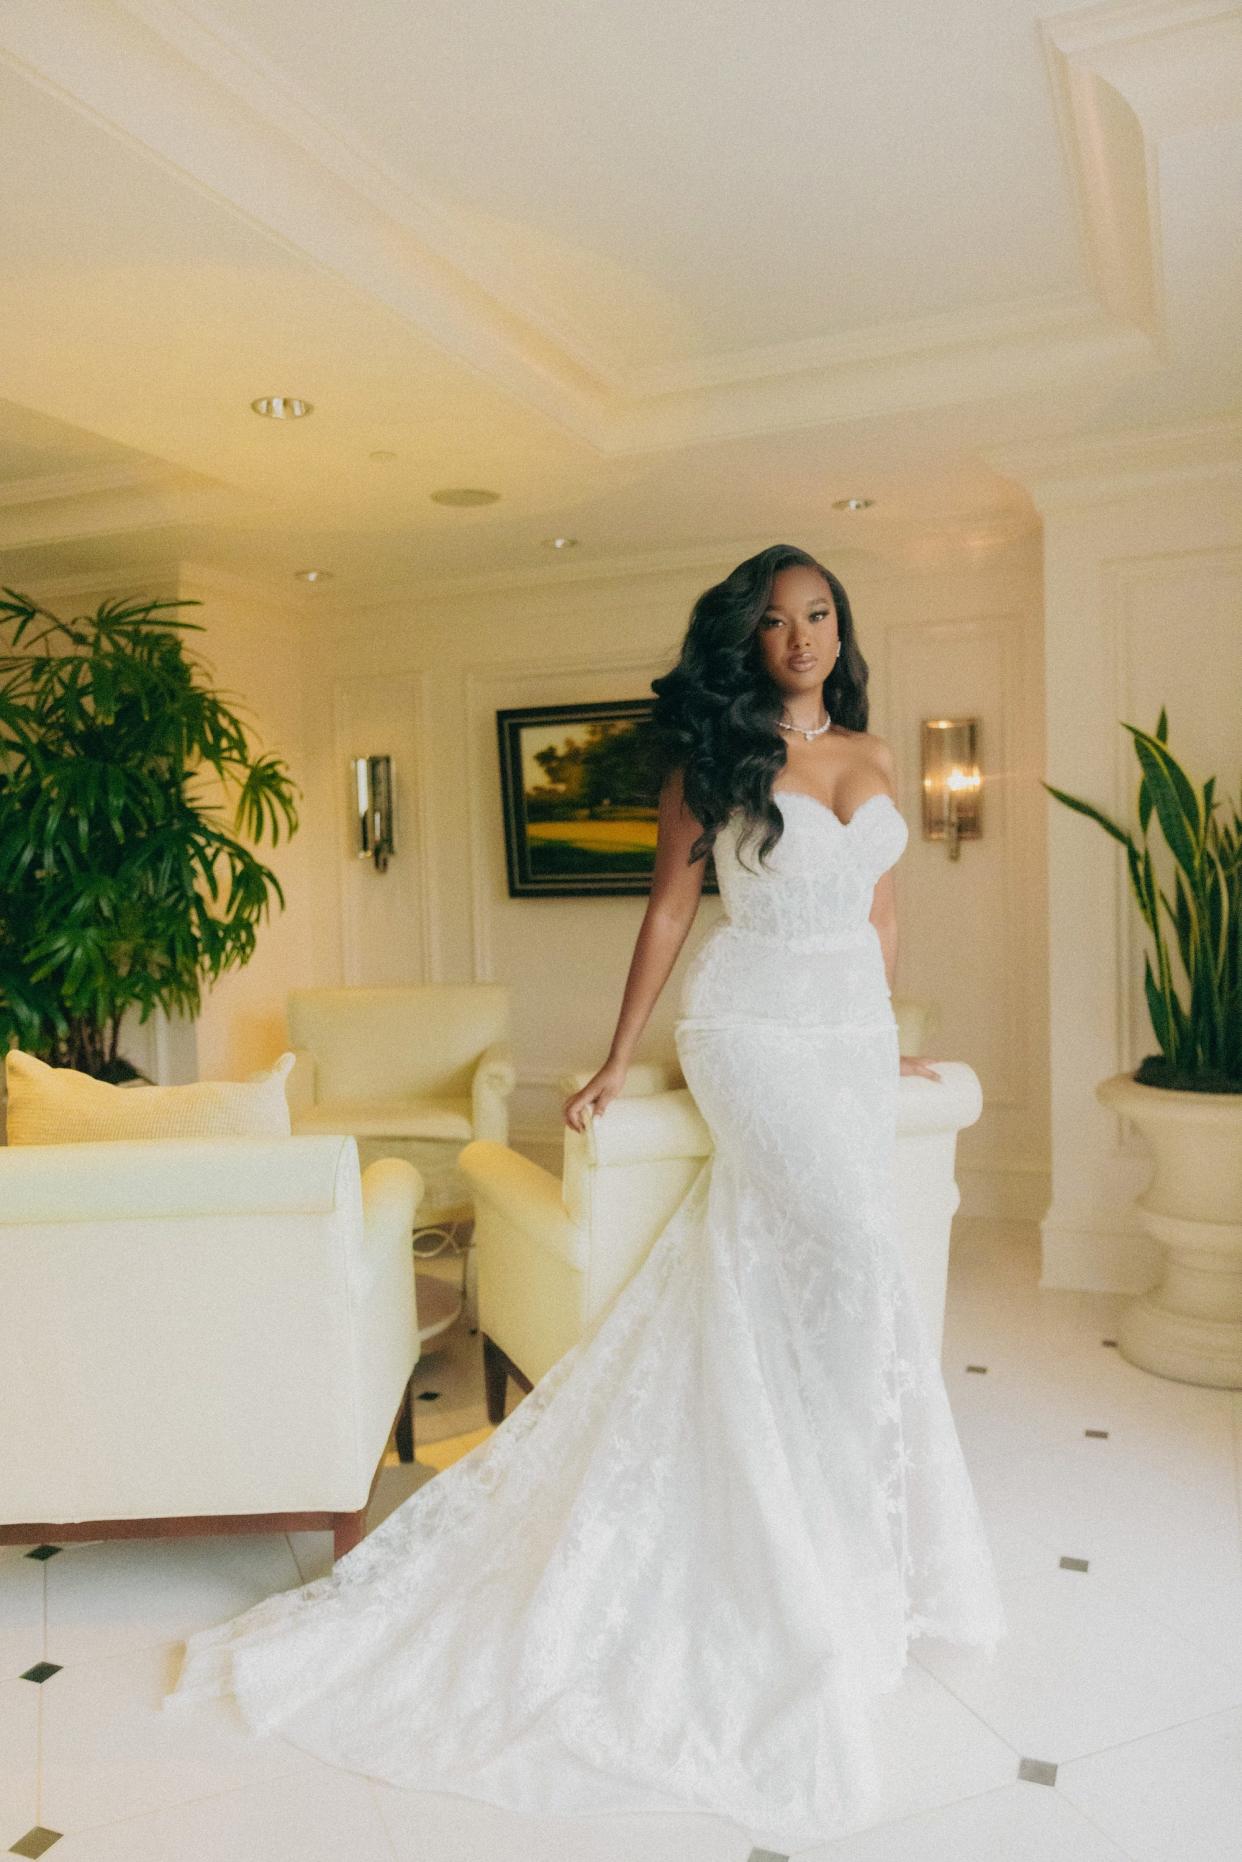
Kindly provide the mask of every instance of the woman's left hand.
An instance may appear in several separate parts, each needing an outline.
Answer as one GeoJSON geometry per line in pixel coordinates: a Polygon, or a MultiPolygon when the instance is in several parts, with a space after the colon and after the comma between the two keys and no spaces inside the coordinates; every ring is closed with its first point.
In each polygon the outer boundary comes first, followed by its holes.
{"type": "Polygon", "coordinates": [[[901,1055],[899,1059],[899,1070],[901,1075],[912,1074],[923,1075],[943,1083],[943,1077],[934,1071],[934,1063],[920,1057],[901,1055]]]}

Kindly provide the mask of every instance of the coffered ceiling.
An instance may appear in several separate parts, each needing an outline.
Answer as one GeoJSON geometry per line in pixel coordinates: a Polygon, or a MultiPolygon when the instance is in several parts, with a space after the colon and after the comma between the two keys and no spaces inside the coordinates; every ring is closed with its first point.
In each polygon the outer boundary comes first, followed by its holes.
{"type": "Polygon", "coordinates": [[[1013,463],[1024,448],[1117,445],[1140,457],[1147,432],[1238,456],[1242,387],[1242,6],[1142,0],[1042,14],[1029,0],[956,0],[878,7],[863,0],[638,0],[598,7],[544,0],[246,0],[0,0],[0,226],[0,581],[147,571],[188,558],[300,599],[354,604],[459,579],[504,581],[701,556],[782,537],[880,560],[924,560],[929,550],[987,550],[1037,522],[1013,463]],[[304,396],[316,411],[298,423],[257,419],[248,403],[267,393],[304,396]],[[445,509],[429,493],[465,484],[502,494],[486,508],[445,509]],[[293,572],[313,565],[335,578],[307,592],[293,572]],[[876,501],[857,517],[831,509],[850,494],[876,501]],[[556,560],[543,539],[568,533],[580,546],[556,560]]]}

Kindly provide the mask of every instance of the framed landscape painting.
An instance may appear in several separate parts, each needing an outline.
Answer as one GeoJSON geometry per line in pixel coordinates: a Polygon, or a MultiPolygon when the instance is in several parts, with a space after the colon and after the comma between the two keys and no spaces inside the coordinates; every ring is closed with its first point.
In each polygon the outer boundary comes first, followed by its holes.
{"type": "MultiPolygon", "coordinates": [[[[644,894],[650,889],[656,847],[659,779],[650,727],[653,699],[514,708],[497,712],[508,885],[512,897],[644,894]]],[[[704,878],[704,891],[718,891],[711,855],[704,878]]]]}

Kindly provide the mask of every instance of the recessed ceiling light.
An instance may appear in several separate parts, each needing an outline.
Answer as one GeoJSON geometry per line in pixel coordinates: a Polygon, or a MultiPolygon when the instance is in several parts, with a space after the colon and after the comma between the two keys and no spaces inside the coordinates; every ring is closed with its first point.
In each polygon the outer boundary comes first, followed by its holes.
{"type": "Polygon", "coordinates": [[[298,397],[278,396],[265,396],[252,401],[250,405],[253,411],[262,416],[275,419],[296,419],[311,414],[314,405],[298,397]]]}
{"type": "Polygon", "coordinates": [[[570,537],[554,537],[543,540],[544,546],[557,551],[564,551],[578,546],[578,539],[570,537]]]}
{"type": "Polygon", "coordinates": [[[334,572],[312,568],[294,572],[297,579],[302,579],[311,583],[316,583],[332,578],[334,572]]]}
{"type": "Polygon", "coordinates": [[[372,450],[368,456],[372,461],[381,462],[390,462],[396,460],[398,456],[396,452],[388,450],[372,450]]]}
{"type": "Polygon", "coordinates": [[[871,507],[875,501],[870,498],[851,497],[838,500],[833,502],[832,508],[840,510],[860,511],[871,507]]]}
{"type": "Polygon", "coordinates": [[[494,491],[475,488],[446,488],[430,493],[431,500],[444,505],[464,507],[485,505],[498,501],[501,495],[494,491]]]}

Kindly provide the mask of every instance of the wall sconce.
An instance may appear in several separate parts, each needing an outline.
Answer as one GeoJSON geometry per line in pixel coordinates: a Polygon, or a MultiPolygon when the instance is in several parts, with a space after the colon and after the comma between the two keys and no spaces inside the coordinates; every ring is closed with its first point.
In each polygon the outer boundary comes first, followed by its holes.
{"type": "Polygon", "coordinates": [[[395,790],[392,758],[387,754],[353,759],[357,811],[358,857],[372,859],[378,872],[385,872],[391,855],[395,852],[395,790]]]}
{"type": "Polygon", "coordinates": [[[979,720],[972,718],[922,720],[923,831],[925,839],[946,841],[949,859],[959,859],[961,840],[981,838],[981,775],[978,764],[979,720]]]}

